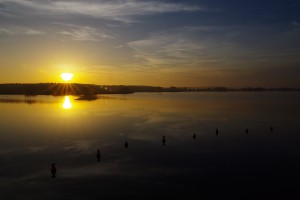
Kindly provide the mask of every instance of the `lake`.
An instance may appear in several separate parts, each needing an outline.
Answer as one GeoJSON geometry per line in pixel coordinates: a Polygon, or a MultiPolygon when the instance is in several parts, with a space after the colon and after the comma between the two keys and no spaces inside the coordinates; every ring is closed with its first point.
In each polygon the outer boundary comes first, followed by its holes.
{"type": "Polygon", "coordinates": [[[98,100],[88,101],[77,100],[75,96],[58,97],[50,96],[26,96],[0,95],[0,199],[96,199],[105,198],[158,199],[174,197],[185,199],[212,199],[225,197],[243,199],[282,199],[291,198],[298,194],[299,187],[300,151],[300,92],[196,92],[194,93],[138,93],[126,95],[98,95],[98,100]],[[51,178],[51,163],[56,163],[56,178],[51,178]],[[99,148],[102,158],[97,162],[96,154],[99,148]],[[165,145],[162,144],[162,136],[165,136],[165,145]],[[123,147],[127,140],[128,148],[123,147]]]}

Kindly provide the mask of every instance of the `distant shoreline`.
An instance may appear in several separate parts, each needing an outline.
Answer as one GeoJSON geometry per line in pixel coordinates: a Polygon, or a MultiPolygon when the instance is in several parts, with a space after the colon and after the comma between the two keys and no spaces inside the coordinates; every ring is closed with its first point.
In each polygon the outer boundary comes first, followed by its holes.
{"type": "Polygon", "coordinates": [[[82,99],[93,99],[95,95],[100,94],[129,94],[143,92],[159,92],[157,93],[166,92],[234,92],[253,92],[276,91],[300,91],[300,88],[290,88],[286,87],[274,88],[252,87],[235,88],[221,87],[167,87],[145,86],[121,85],[101,85],[89,84],[67,83],[8,83],[4,84],[0,84],[0,95],[24,95],[28,96],[43,95],[51,95],[55,96],[72,95],[78,95],[82,99]]]}

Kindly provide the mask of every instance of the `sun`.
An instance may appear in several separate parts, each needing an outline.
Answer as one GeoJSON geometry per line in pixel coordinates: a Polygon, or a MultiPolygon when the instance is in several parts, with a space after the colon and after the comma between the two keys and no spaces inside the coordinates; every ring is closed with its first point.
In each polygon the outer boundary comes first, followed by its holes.
{"type": "Polygon", "coordinates": [[[67,82],[71,80],[73,78],[73,74],[71,73],[62,73],[61,76],[62,79],[67,82]]]}

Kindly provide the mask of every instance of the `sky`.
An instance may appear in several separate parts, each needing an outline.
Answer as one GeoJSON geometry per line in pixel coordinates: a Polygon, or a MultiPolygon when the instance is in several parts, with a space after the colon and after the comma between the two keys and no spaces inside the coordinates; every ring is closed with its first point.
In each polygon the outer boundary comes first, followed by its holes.
{"type": "Polygon", "coordinates": [[[188,0],[184,1],[174,0],[57,0],[0,0],[0,83],[18,83],[60,82],[60,74],[65,71],[74,73],[73,82],[112,85],[118,84],[131,85],[176,86],[202,87],[211,86],[242,87],[300,87],[300,1],[296,0],[226,0],[188,0]]]}

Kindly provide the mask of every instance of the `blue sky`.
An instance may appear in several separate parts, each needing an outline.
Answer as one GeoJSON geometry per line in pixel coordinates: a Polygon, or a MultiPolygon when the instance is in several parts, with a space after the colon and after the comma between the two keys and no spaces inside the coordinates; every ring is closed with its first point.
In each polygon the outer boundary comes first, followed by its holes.
{"type": "Polygon", "coordinates": [[[99,0],[61,0],[0,0],[0,71],[2,75],[0,82],[49,82],[56,81],[59,73],[67,70],[73,72],[77,78],[73,81],[101,84],[116,84],[178,86],[229,86],[300,87],[299,73],[300,55],[300,2],[295,0],[238,1],[234,0],[227,1],[215,0],[165,1],[111,0],[107,1],[99,0]]]}

